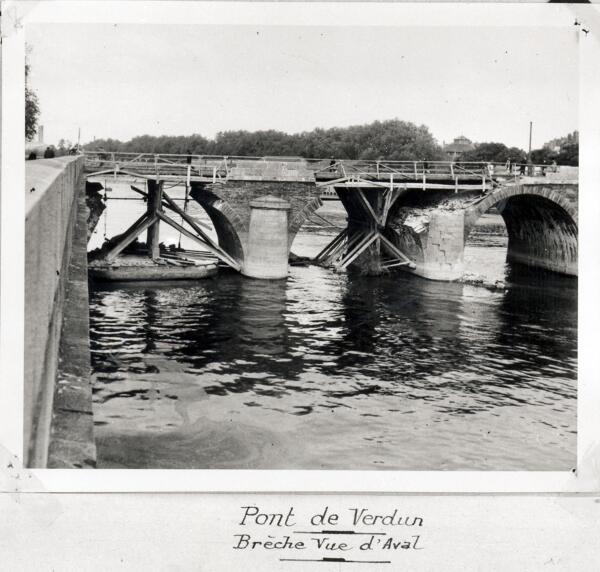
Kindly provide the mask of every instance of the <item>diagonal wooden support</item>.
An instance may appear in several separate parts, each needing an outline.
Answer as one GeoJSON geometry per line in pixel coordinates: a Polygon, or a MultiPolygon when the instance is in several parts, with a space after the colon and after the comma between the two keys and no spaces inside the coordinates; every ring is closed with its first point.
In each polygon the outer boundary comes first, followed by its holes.
{"type": "Polygon", "coordinates": [[[143,232],[157,222],[157,216],[149,217],[147,213],[145,213],[124,233],[118,243],[109,250],[105,257],[107,261],[111,261],[143,232]]]}
{"type": "Polygon", "coordinates": [[[337,269],[344,269],[350,264],[363,252],[374,242],[377,240],[380,235],[377,231],[372,231],[352,250],[345,255],[345,256],[336,266],[337,269]]]}
{"type": "Polygon", "coordinates": [[[202,236],[205,236],[200,226],[204,226],[206,229],[210,229],[210,227],[204,223],[195,220],[175,203],[166,193],[163,193],[163,204],[178,214],[197,232],[202,236]]]}
{"type": "Polygon", "coordinates": [[[200,236],[195,235],[162,212],[158,212],[157,215],[162,221],[171,226],[189,238],[199,243],[212,253],[224,263],[238,271],[241,269],[241,265],[222,249],[211,242],[213,241],[207,242],[200,236]]]}
{"type": "MultiPolygon", "coordinates": [[[[172,210],[178,214],[196,230],[200,233],[202,231],[195,228],[198,226],[204,227],[205,229],[210,230],[211,228],[208,224],[194,219],[184,211],[163,191],[162,197],[163,201],[162,205],[172,210]]],[[[147,193],[135,186],[131,184],[131,189],[146,198],[148,197],[147,193]]]]}
{"type": "Polygon", "coordinates": [[[314,260],[319,262],[328,257],[331,251],[335,250],[347,237],[348,232],[347,228],[343,230],[329,243],[315,256],[314,260]]]}
{"type": "Polygon", "coordinates": [[[413,268],[415,267],[414,262],[400,250],[390,241],[383,235],[380,235],[381,241],[385,249],[393,255],[397,256],[398,258],[402,260],[406,263],[413,268]]]}
{"type": "Polygon", "coordinates": [[[373,221],[376,225],[380,225],[380,220],[378,215],[375,212],[372,206],[368,200],[365,196],[361,188],[357,189],[357,195],[364,207],[366,212],[370,215],[373,221]]]}
{"type": "Polygon", "coordinates": [[[379,222],[381,226],[385,226],[387,220],[387,216],[392,203],[392,200],[394,196],[393,183],[393,178],[390,187],[390,189],[384,192],[384,203],[381,216],[379,222]]]}
{"type": "Polygon", "coordinates": [[[345,239],[338,243],[328,254],[328,255],[323,258],[321,262],[324,264],[329,265],[336,262],[343,254],[347,249],[347,235],[345,239]]]}

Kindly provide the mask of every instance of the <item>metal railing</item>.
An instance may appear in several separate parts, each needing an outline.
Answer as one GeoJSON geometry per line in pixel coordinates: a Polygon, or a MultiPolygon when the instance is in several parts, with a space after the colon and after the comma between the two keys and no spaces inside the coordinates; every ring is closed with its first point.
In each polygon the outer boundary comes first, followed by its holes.
{"type": "Polygon", "coordinates": [[[397,183],[430,179],[481,179],[484,185],[497,179],[518,178],[522,176],[543,176],[548,172],[555,172],[559,167],[549,165],[512,164],[492,162],[430,161],[426,160],[410,161],[327,159],[322,159],[295,157],[268,157],[150,153],[117,152],[98,150],[84,152],[86,171],[93,171],[97,174],[118,173],[155,176],[168,175],[202,177],[215,181],[228,179],[233,169],[258,168],[262,165],[277,163],[290,165],[299,164],[320,180],[335,179],[363,178],[379,180],[393,180],[397,183]]]}

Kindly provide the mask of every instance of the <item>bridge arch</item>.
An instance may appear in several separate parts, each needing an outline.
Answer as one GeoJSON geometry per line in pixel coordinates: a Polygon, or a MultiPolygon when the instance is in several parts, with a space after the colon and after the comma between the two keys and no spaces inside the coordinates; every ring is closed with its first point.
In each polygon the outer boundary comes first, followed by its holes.
{"type": "Polygon", "coordinates": [[[552,185],[536,184],[538,185],[513,185],[501,187],[465,212],[465,242],[479,217],[495,205],[504,220],[508,235],[508,246],[507,257],[508,261],[570,275],[577,275],[578,233],[578,214],[576,203],[572,199],[576,193],[576,186],[570,187],[562,184],[560,190],[552,185]]]}
{"type": "Polygon", "coordinates": [[[288,250],[291,250],[293,242],[297,234],[305,222],[307,222],[311,217],[323,204],[322,200],[319,195],[311,198],[299,209],[291,216],[288,225],[288,250]]]}
{"type": "Polygon", "coordinates": [[[209,191],[203,188],[193,187],[191,194],[194,199],[199,203],[206,212],[210,218],[217,234],[219,246],[238,262],[242,263],[244,259],[244,252],[243,245],[248,232],[248,225],[228,202],[209,191]]]}

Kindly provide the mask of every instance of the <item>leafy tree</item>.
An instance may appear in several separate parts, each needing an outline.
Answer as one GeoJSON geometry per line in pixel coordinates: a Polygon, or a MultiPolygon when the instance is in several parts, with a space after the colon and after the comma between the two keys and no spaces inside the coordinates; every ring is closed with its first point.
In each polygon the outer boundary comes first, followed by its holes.
{"type": "Polygon", "coordinates": [[[527,155],[524,151],[515,147],[507,147],[505,144],[497,142],[478,143],[473,150],[465,152],[460,159],[463,161],[479,161],[504,163],[509,159],[514,163],[522,163],[526,161],[527,155]]]}
{"type": "Polygon", "coordinates": [[[579,144],[578,131],[575,131],[563,137],[557,138],[547,142],[539,149],[533,150],[531,156],[533,164],[548,164],[554,161],[560,165],[578,166],[579,144]]]}
{"type": "Polygon", "coordinates": [[[27,141],[31,141],[36,134],[40,110],[37,94],[30,88],[29,83],[30,67],[28,63],[26,63],[25,68],[25,137],[27,141]]]}
{"type": "Polygon", "coordinates": [[[557,164],[573,166],[578,166],[579,152],[579,143],[570,143],[562,146],[556,160],[557,164]]]}
{"type": "Polygon", "coordinates": [[[381,122],[377,121],[370,124],[326,129],[318,128],[308,132],[289,134],[275,130],[268,130],[252,132],[242,130],[219,132],[212,141],[199,135],[185,136],[157,136],[142,135],[125,142],[109,139],[97,140],[83,146],[89,150],[100,147],[110,151],[120,151],[185,154],[189,151],[195,154],[204,154],[250,156],[299,156],[307,158],[335,157],[342,159],[433,160],[443,159],[442,150],[426,127],[396,119],[381,122]]]}

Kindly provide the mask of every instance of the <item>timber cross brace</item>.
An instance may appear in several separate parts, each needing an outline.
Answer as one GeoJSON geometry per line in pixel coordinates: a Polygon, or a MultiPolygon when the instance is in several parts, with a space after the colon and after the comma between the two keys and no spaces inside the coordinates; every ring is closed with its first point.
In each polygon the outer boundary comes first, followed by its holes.
{"type": "Polygon", "coordinates": [[[393,177],[388,187],[381,191],[372,192],[361,188],[345,189],[337,193],[349,214],[348,227],[336,236],[315,258],[315,262],[327,266],[331,266],[337,270],[344,270],[369,249],[369,256],[370,260],[369,273],[379,273],[383,270],[400,266],[415,267],[414,263],[395,245],[384,234],[390,210],[405,188],[400,186],[394,187],[393,177]],[[382,251],[389,255],[386,259],[381,256],[382,251]],[[365,193],[370,193],[368,198],[365,193]]]}
{"type": "Polygon", "coordinates": [[[199,244],[212,254],[224,264],[236,270],[240,270],[240,264],[235,260],[208,236],[201,227],[202,223],[195,220],[175,203],[163,189],[163,181],[147,179],[147,192],[132,185],[131,189],[146,198],[147,206],[146,212],[123,233],[114,239],[114,243],[110,247],[104,257],[107,262],[112,262],[129,245],[136,240],[139,235],[147,230],[147,238],[146,243],[148,256],[155,261],[161,257],[159,245],[159,227],[161,221],[165,223],[199,244]],[[165,213],[164,208],[174,212],[181,217],[182,221],[187,223],[192,230],[186,228],[172,219],[165,213]]]}

